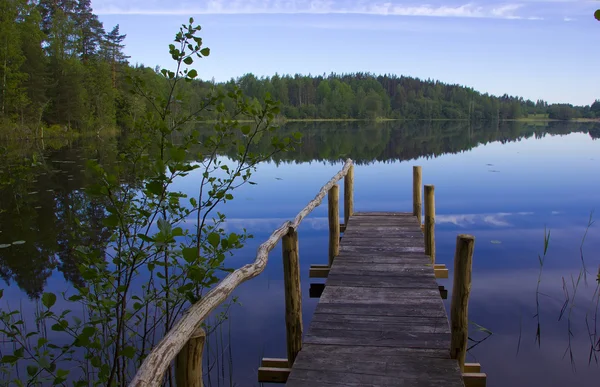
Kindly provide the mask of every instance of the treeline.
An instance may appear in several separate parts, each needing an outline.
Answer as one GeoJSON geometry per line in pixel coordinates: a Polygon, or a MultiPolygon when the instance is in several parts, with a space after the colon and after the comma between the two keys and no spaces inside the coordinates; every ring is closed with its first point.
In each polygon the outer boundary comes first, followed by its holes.
{"type": "MultiPolygon", "coordinates": [[[[120,33],[118,24],[107,32],[91,8],[91,0],[13,0],[0,2],[0,134],[7,131],[24,136],[43,136],[42,129],[49,127],[63,131],[105,130],[109,128],[132,129],[153,105],[139,94],[131,93],[131,84],[125,81],[130,74],[140,76],[148,89],[167,97],[169,82],[157,68],[130,65],[123,52],[125,35],[120,33]]],[[[182,114],[197,110],[211,88],[226,92],[237,84],[248,97],[261,101],[269,94],[282,105],[281,118],[294,119],[375,119],[380,118],[423,119],[502,120],[523,118],[534,115],[563,120],[600,117],[600,100],[590,106],[550,105],[541,99],[535,102],[508,95],[499,97],[483,94],[467,87],[402,76],[355,73],[316,76],[290,75],[258,78],[251,73],[224,83],[201,81],[179,83],[173,109],[182,114]]],[[[209,113],[202,118],[214,118],[209,113]]]]}
{"type": "Polygon", "coordinates": [[[258,78],[252,74],[247,74],[236,80],[231,80],[228,84],[238,83],[247,95],[261,100],[268,93],[282,103],[284,117],[294,119],[327,118],[335,119],[340,118],[369,119],[380,118],[421,119],[448,119],[499,120],[516,119],[536,115],[545,115],[552,119],[567,120],[577,118],[591,118],[600,117],[600,100],[589,106],[575,106],[567,104],[549,104],[543,100],[533,101],[514,96],[505,95],[498,97],[478,92],[471,88],[442,82],[395,75],[375,75],[367,73],[355,73],[353,74],[331,74],[327,76],[276,76],[258,78]]]}
{"type": "Polygon", "coordinates": [[[19,123],[19,127],[12,125],[15,130],[21,130],[27,125],[37,131],[41,125],[58,125],[70,128],[100,128],[116,124],[120,102],[125,98],[123,91],[119,86],[119,76],[127,58],[123,53],[125,35],[120,33],[118,24],[107,32],[92,10],[90,0],[12,0],[0,2],[0,121],[5,125],[19,123]]]}

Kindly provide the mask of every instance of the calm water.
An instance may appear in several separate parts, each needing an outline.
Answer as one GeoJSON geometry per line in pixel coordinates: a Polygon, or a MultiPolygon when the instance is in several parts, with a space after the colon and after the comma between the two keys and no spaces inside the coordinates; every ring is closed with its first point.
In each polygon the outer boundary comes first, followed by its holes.
{"type": "MultiPolygon", "coordinates": [[[[256,237],[228,262],[230,267],[238,267],[253,260],[257,246],[282,222],[295,216],[340,167],[347,156],[358,162],[355,172],[355,209],[359,211],[410,211],[412,165],[422,165],[424,184],[435,184],[437,261],[451,268],[456,234],[469,233],[476,237],[470,319],[474,324],[469,337],[476,341],[487,337],[476,325],[487,328],[494,333],[471,349],[468,360],[480,362],[491,386],[568,385],[597,386],[600,368],[590,351],[592,341],[585,320],[593,331],[595,308],[590,304],[600,259],[600,232],[597,224],[590,226],[582,251],[589,273],[587,285],[579,285],[573,308],[571,302],[560,319],[566,293],[572,302],[573,285],[582,267],[580,248],[592,210],[600,208],[600,146],[598,125],[554,123],[547,125],[504,124],[484,127],[458,123],[373,124],[295,124],[283,129],[300,130],[306,135],[300,149],[261,166],[254,179],[259,185],[243,187],[225,208],[231,229],[246,227],[256,237]],[[550,243],[540,287],[541,344],[536,343],[536,286],[539,272],[538,255],[543,253],[545,228],[551,231],[550,243]]],[[[0,273],[4,295],[2,306],[28,305],[44,290],[61,291],[67,289],[70,281],[79,281],[69,247],[77,242],[71,234],[66,208],[76,209],[91,221],[98,219],[103,207],[87,199],[81,189],[87,184],[83,164],[85,158],[97,158],[106,163],[113,162],[119,141],[95,139],[73,143],[58,141],[42,143],[0,144],[0,244],[23,240],[24,244],[0,250],[0,273]],[[35,152],[42,165],[35,165],[30,159],[35,152]]],[[[265,272],[236,290],[241,305],[234,306],[222,334],[211,338],[208,350],[213,366],[208,385],[256,385],[257,368],[262,357],[285,357],[284,302],[280,245],[273,252],[265,272]]],[[[310,264],[327,262],[327,207],[323,204],[306,219],[299,230],[304,321],[306,331],[318,300],[309,297],[309,285],[308,271],[310,264]]],[[[191,175],[177,185],[180,190],[196,192],[197,176],[191,175]]],[[[84,243],[103,243],[102,234],[84,243]]],[[[440,280],[450,291],[452,280],[440,280]]]]}

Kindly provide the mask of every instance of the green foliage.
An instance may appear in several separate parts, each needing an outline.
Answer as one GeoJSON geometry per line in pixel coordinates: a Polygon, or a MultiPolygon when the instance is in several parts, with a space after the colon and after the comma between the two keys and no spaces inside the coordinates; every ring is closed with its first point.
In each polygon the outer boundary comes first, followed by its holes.
{"type": "Polygon", "coordinates": [[[598,10],[596,10],[594,14],[595,19],[600,21],[600,9],[598,10]]]}
{"type": "Polygon", "coordinates": [[[48,327],[53,333],[51,342],[44,335],[46,328],[28,330],[18,312],[0,310],[0,332],[15,344],[13,353],[5,355],[1,360],[6,383],[15,382],[13,369],[27,370],[20,377],[23,384],[61,385],[67,381],[80,385],[126,385],[139,365],[164,333],[170,329],[184,311],[230,270],[225,261],[252,236],[245,231],[238,233],[226,231],[223,205],[234,198],[233,191],[244,184],[254,184],[251,179],[258,164],[297,144],[297,136],[278,136],[274,121],[279,112],[279,106],[268,96],[261,102],[245,96],[239,88],[233,87],[227,92],[215,87],[200,99],[194,111],[179,108],[186,98],[186,88],[197,76],[197,70],[188,67],[211,54],[198,35],[200,27],[191,23],[182,25],[169,51],[176,65],[174,71],[162,69],[160,79],[145,77],[146,73],[132,72],[125,78],[131,94],[140,98],[150,108],[136,120],[119,158],[121,162],[111,168],[97,160],[89,160],[87,172],[94,183],[86,189],[86,195],[102,205],[102,215],[96,218],[102,224],[91,224],[74,211],[65,213],[65,221],[71,222],[68,230],[80,243],[65,248],[75,255],[74,264],[80,280],[75,282],[73,290],[62,294],[44,293],[34,327],[48,327]],[[197,176],[199,184],[198,194],[191,197],[172,188],[174,181],[191,174],[197,176]],[[198,130],[189,130],[189,124],[205,120],[209,117],[215,122],[201,134],[198,130]],[[86,243],[99,228],[106,237],[97,243],[86,243]],[[270,142],[268,148],[257,149],[258,140],[268,137],[270,142]],[[230,149],[235,151],[230,160],[220,156],[230,149]],[[128,176],[134,174],[133,183],[124,183],[128,176]]]}

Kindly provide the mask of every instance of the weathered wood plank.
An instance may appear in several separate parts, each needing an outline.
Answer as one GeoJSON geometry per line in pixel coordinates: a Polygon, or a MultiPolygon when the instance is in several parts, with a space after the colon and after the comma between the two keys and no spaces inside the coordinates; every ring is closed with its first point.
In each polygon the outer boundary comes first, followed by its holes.
{"type": "Polygon", "coordinates": [[[434,276],[433,269],[432,267],[423,266],[422,268],[412,267],[403,268],[401,267],[391,268],[380,265],[378,266],[370,267],[368,272],[364,269],[365,265],[361,268],[360,266],[344,265],[341,264],[335,267],[335,272],[339,274],[361,274],[390,276],[397,275],[404,276],[423,277],[428,278],[434,276]]]}
{"type": "Polygon", "coordinates": [[[415,323],[414,318],[408,319],[404,319],[399,322],[381,322],[373,316],[369,316],[375,321],[356,321],[353,319],[344,320],[346,319],[321,321],[320,316],[327,316],[329,315],[318,314],[311,323],[311,329],[320,330],[325,330],[334,327],[338,330],[365,331],[385,332],[390,331],[400,331],[407,334],[414,333],[437,333],[450,334],[449,325],[440,318],[423,319],[419,319],[419,324],[415,323]]]}
{"type": "Polygon", "coordinates": [[[398,254],[401,253],[424,253],[424,246],[379,246],[381,245],[373,246],[353,246],[346,244],[342,244],[340,247],[340,253],[343,252],[366,253],[366,254],[376,252],[393,252],[398,254]]]}
{"type": "MultiPolygon", "coordinates": [[[[454,387],[463,386],[462,383],[450,381],[446,379],[436,378],[427,373],[419,377],[402,374],[391,376],[386,376],[366,374],[335,371],[324,371],[302,370],[298,369],[298,372],[290,374],[289,380],[293,382],[286,385],[295,386],[313,386],[330,385],[333,383],[346,386],[400,386],[423,387],[454,387]],[[306,384],[297,384],[297,381],[306,381],[306,384]]],[[[441,374],[446,372],[439,372],[441,374]]]]}
{"type": "Polygon", "coordinates": [[[361,288],[341,286],[327,286],[320,299],[320,303],[334,303],[377,304],[390,304],[399,305],[426,304],[430,301],[435,304],[441,304],[439,297],[439,290],[435,288],[423,288],[419,289],[403,288],[380,288],[380,289],[369,287],[365,288],[361,288]]]}
{"type": "Polygon", "coordinates": [[[448,373],[456,372],[457,368],[456,362],[449,359],[433,358],[431,357],[423,359],[417,358],[408,354],[404,356],[379,356],[376,358],[370,358],[362,359],[355,354],[347,354],[340,356],[333,357],[324,353],[318,353],[311,356],[302,356],[298,358],[298,365],[294,369],[303,370],[329,371],[368,375],[378,375],[397,376],[402,374],[411,379],[416,379],[415,376],[423,376],[431,372],[432,369],[443,371],[438,375],[432,375],[431,378],[435,379],[448,381],[448,373]]]}
{"type": "Polygon", "coordinates": [[[371,287],[374,288],[408,288],[417,289],[421,288],[428,289],[435,285],[433,277],[425,276],[421,276],[417,277],[410,274],[405,276],[401,275],[387,275],[384,273],[379,273],[382,275],[371,275],[370,271],[368,275],[362,274],[343,274],[335,271],[329,275],[327,282],[327,286],[347,286],[359,288],[371,287]]]}
{"type": "Polygon", "coordinates": [[[392,306],[388,304],[369,304],[359,305],[352,303],[319,303],[316,308],[314,313],[342,314],[347,315],[382,316],[396,316],[419,317],[429,317],[446,316],[444,308],[438,295],[439,305],[431,304],[436,307],[425,307],[424,303],[397,305],[392,306]]]}

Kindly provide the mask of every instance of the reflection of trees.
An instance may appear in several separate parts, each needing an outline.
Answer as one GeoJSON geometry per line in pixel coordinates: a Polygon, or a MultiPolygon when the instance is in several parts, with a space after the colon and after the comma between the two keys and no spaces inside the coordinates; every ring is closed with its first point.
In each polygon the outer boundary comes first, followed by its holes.
{"type": "Polygon", "coordinates": [[[32,298],[40,296],[48,279],[54,269],[61,271],[66,279],[79,285],[83,284],[77,268],[76,247],[82,245],[94,247],[103,253],[108,237],[106,230],[102,225],[104,206],[96,200],[91,200],[82,188],[86,186],[86,176],[83,165],[85,158],[102,157],[108,164],[116,152],[105,152],[111,148],[102,143],[103,148],[95,147],[100,151],[94,151],[88,146],[66,146],[60,149],[46,152],[46,158],[35,148],[28,149],[20,144],[15,144],[21,151],[5,152],[0,159],[0,232],[0,243],[9,243],[22,239],[25,243],[0,250],[0,276],[8,283],[13,281],[32,298]]]}
{"type": "MultiPolygon", "coordinates": [[[[497,141],[503,143],[531,137],[540,138],[546,135],[565,134],[579,131],[588,132],[589,124],[556,122],[544,123],[506,122],[495,125],[462,121],[412,121],[404,122],[392,121],[383,123],[353,122],[341,122],[289,123],[281,129],[286,135],[297,131],[303,133],[302,144],[293,151],[273,157],[276,162],[338,161],[347,158],[352,158],[357,164],[367,164],[374,161],[384,161],[388,162],[415,159],[421,157],[437,157],[447,153],[456,153],[471,149],[479,145],[497,141]]],[[[269,144],[269,138],[262,138],[257,146],[265,149],[269,144]]]]}
{"type": "MultiPolygon", "coordinates": [[[[0,244],[21,240],[27,243],[0,249],[0,276],[7,282],[13,281],[31,297],[39,297],[53,270],[59,270],[67,281],[83,285],[77,266],[76,248],[82,245],[90,247],[103,257],[109,235],[103,224],[105,204],[89,197],[84,190],[89,180],[83,167],[86,159],[96,159],[103,165],[118,168],[123,184],[137,184],[140,180],[134,176],[141,173],[126,163],[118,165],[119,153],[131,140],[123,138],[106,140],[92,139],[73,144],[69,142],[57,144],[56,149],[38,150],[35,144],[16,143],[0,150],[0,244]]],[[[298,131],[304,134],[302,144],[293,151],[273,157],[274,162],[296,162],[321,161],[334,162],[350,157],[360,164],[382,161],[410,160],[421,157],[437,157],[443,154],[460,152],[494,141],[505,143],[524,138],[575,132],[587,132],[593,138],[600,138],[600,125],[596,124],[554,122],[546,124],[535,124],[511,122],[494,125],[452,121],[426,121],[404,122],[393,121],[380,123],[352,122],[287,123],[280,130],[286,134],[298,131]]],[[[264,151],[270,146],[270,139],[264,136],[256,145],[264,151]]]]}

